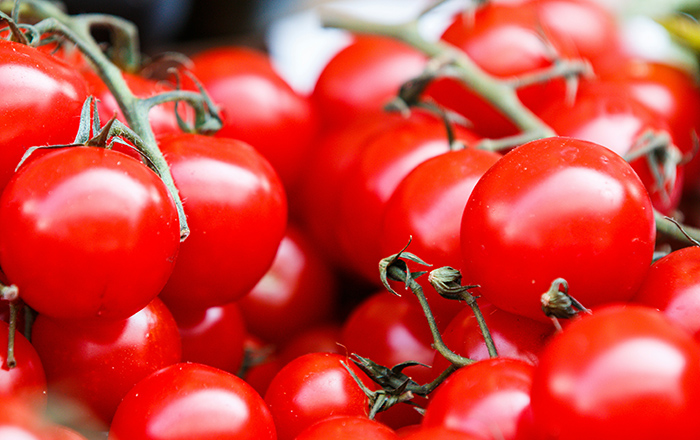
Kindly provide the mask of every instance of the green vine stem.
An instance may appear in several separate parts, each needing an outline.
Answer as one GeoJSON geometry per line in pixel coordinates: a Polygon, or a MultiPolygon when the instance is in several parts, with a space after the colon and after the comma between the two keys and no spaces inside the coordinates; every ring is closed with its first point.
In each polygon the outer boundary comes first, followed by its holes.
{"type": "MultiPolygon", "coordinates": [[[[148,113],[151,107],[167,101],[187,100],[200,115],[210,102],[206,97],[198,93],[183,91],[169,92],[158,98],[139,99],[131,92],[122,75],[122,70],[103,51],[91,34],[91,29],[98,24],[109,27],[114,39],[113,46],[116,60],[128,69],[134,69],[135,64],[140,64],[135,26],[120,18],[100,14],[68,15],[52,3],[38,0],[24,0],[20,12],[40,21],[33,26],[38,34],[54,33],[62,36],[74,44],[92,64],[118,102],[129,126],[141,141],[137,147],[160,176],[174,199],[178,210],[181,240],[186,239],[190,232],[180,197],[165,159],[159,149],[148,118],[148,113]]],[[[0,2],[0,10],[13,9],[15,2],[0,2]]],[[[215,108],[207,109],[215,113],[215,108]]]]}
{"type": "Polygon", "coordinates": [[[465,301],[471,308],[479,327],[490,357],[497,357],[498,355],[492,336],[477,302],[477,298],[470,293],[469,289],[479,287],[475,285],[461,286],[462,275],[460,271],[448,266],[444,266],[429,272],[428,281],[440,295],[448,299],[455,299],[465,301]]]}
{"type": "Polygon", "coordinates": [[[411,290],[418,300],[420,305],[427,320],[434,341],[433,345],[436,350],[452,364],[457,367],[469,365],[475,362],[475,360],[458,355],[447,347],[443,340],[434,317],[422,288],[419,283],[414,280],[418,277],[426,272],[419,272],[411,273],[406,264],[402,259],[406,259],[426,265],[417,256],[403,251],[399,253],[386,258],[381,261],[379,265],[380,269],[380,277],[385,287],[392,293],[397,294],[391,287],[388,282],[389,279],[405,283],[407,289],[411,290]]]}
{"type": "Polygon", "coordinates": [[[381,35],[397,39],[410,45],[434,59],[448,60],[458,78],[468,87],[478,93],[513,122],[521,130],[521,134],[488,142],[484,146],[488,148],[495,148],[500,145],[513,145],[540,138],[554,136],[555,132],[531,111],[520,102],[514,84],[498,79],[487,73],[471,60],[463,51],[444,41],[428,41],[421,36],[418,26],[418,20],[400,24],[386,24],[368,21],[348,15],[328,7],[322,9],[321,18],[324,27],[340,28],[351,32],[381,35]]]}

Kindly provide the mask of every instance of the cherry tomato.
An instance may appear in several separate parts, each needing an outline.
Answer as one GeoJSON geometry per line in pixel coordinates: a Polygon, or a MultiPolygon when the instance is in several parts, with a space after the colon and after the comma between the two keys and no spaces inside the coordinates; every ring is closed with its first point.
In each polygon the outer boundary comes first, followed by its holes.
{"type": "Polygon", "coordinates": [[[37,412],[45,411],[47,399],[47,384],[45,372],[42,362],[33,345],[19,332],[15,332],[14,347],[14,354],[16,365],[10,369],[7,362],[9,327],[7,323],[0,321],[0,400],[14,399],[18,405],[23,405],[37,412]]]}
{"type": "MultiPolygon", "coordinates": [[[[379,283],[378,262],[389,255],[382,255],[380,245],[380,225],[387,202],[401,181],[418,165],[428,159],[450,151],[445,125],[441,120],[425,113],[414,112],[410,118],[395,123],[367,141],[362,148],[359,159],[344,174],[339,203],[340,215],[335,226],[345,264],[367,281],[379,283]]],[[[472,143],[477,137],[462,127],[456,127],[456,138],[467,144],[472,143]]],[[[390,254],[398,252],[401,247],[390,254]]]]}
{"type": "Polygon", "coordinates": [[[244,358],[244,344],[247,333],[243,316],[236,302],[220,306],[213,306],[203,310],[196,309],[186,311],[178,310],[174,316],[177,324],[182,344],[182,361],[187,362],[193,362],[208,365],[234,374],[238,373],[244,358]]]}
{"type": "Polygon", "coordinates": [[[277,175],[268,162],[252,147],[242,142],[226,138],[214,138],[190,133],[162,137],[159,144],[170,166],[174,181],[181,195],[191,234],[183,243],[172,275],[160,295],[169,308],[186,310],[194,308],[203,309],[233,302],[248,293],[270,268],[285,231],[287,219],[287,207],[284,189],[277,175]]]}
{"type": "MultiPolygon", "coordinates": [[[[420,164],[401,181],[387,202],[382,221],[380,243],[384,256],[395,254],[407,244],[410,236],[412,242],[407,250],[435,267],[449,266],[459,269],[461,265],[460,231],[462,213],[473,187],[490,166],[500,158],[500,154],[472,148],[466,148],[448,152],[429,159],[420,164]]],[[[427,281],[428,276],[424,276],[417,280],[422,286],[439,326],[443,329],[463,307],[454,301],[443,299],[427,281]]],[[[426,268],[415,267],[416,272],[426,268]]]]}
{"type": "Polygon", "coordinates": [[[449,429],[442,426],[437,426],[433,427],[427,428],[420,427],[404,436],[399,433],[400,437],[405,440],[431,440],[435,439],[446,440],[483,440],[483,437],[449,429]]]}
{"type": "MultiPolygon", "coordinates": [[[[59,412],[72,405],[81,407],[88,411],[87,418],[96,418],[95,424],[102,422],[104,427],[108,426],[120,401],[135,384],[150,374],[164,367],[181,361],[181,344],[175,320],[162,302],[156,298],[148,306],[125,320],[96,321],[74,320],[69,321],[38,315],[32,330],[32,341],[45,367],[49,390],[49,407],[59,412]]],[[[84,414],[64,414],[68,422],[79,423],[84,414]]]]}
{"type": "Polygon", "coordinates": [[[696,439],[700,421],[695,415],[700,411],[700,348],[693,338],[654,309],[636,305],[603,307],[577,321],[573,322],[549,343],[542,354],[533,379],[531,403],[535,424],[543,439],[562,439],[620,438],[651,439],[665,438],[684,439],[696,439]]]}
{"type": "Polygon", "coordinates": [[[570,287],[568,293],[586,307],[630,299],[642,281],[651,262],[655,241],[655,226],[650,199],[641,181],[629,164],[612,150],[590,142],[567,138],[555,137],[531,142],[515,148],[490,168],[476,185],[466,206],[462,220],[461,238],[464,284],[479,284],[478,294],[501,309],[536,319],[545,319],[539,300],[556,278],[564,278],[570,287]]]}
{"type": "Polygon", "coordinates": [[[238,139],[252,145],[272,164],[287,188],[291,188],[296,183],[317,131],[317,118],[315,110],[307,98],[296,93],[275,71],[267,55],[249,48],[237,47],[218,47],[199,52],[192,57],[195,75],[221,110],[223,117],[223,127],[215,136],[238,139]]]}
{"type": "MultiPolygon", "coordinates": [[[[554,331],[554,327],[551,323],[538,321],[525,317],[508,313],[492,305],[488,304],[480,307],[499,357],[517,359],[536,365],[539,354],[554,331]]],[[[450,323],[442,334],[444,342],[451,350],[460,355],[475,360],[482,360],[490,358],[484,339],[477,321],[471,308],[465,307],[450,323]]],[[[449,365],[448,361],[437,352],[433,364],[433,376],[435,377],[449,365]]]]}
{"type": "Polygon", "coordinates": [[[51,152],[23,166],[6,188],[0,199],[0,265],[10,281],[19,287],[21,298],[34,309],[47,316],[58,317],[124,319],[146,306],[161,290],[172,272],[180,243],[180,232],[175,205],[164,184],[156,174],[137,160],[116,151],[89,147],[74,147],[51,152]]]}
{"type": "Polygon", "coordinates": [[[324,322],[333,321],[338,301],[338,289],[334,275],[325,260],[321,257],[311,241],[297,228],[290,226],[281,242],[271,268],[251,291],[239,301],[248,331],[269,342],[280,344],[292,338],[303,329],[324,322]]]}
{"type": "Polygon", "coordinates": [[[32,47],[17,43],[0,39],[0,75],[3,79],[0,85],[0,162],[0,192],[4,188],[12,176],[24,153],[28,148],[36,146],[72,143],[77,134],[82,104],[88,96],[88,88],[80,72],[57,59],[32,47]]]}
{"type": "Polygon", "coordinates": [[[193,363],[180,363],[160,370],[143,379],[124,397],[117,410],[109,432],[109,440],[166,440],[207,440],[215,438],[232,438],[244,440],[275,440],[275,428],[270,413],[261,397],[245,382],[232,374],[204,365],[193,363]]]}
{"type": "Polygon", "coordinates": [[[639,289],[632,299],[633,302],[655,308],[693,335],[695,339],[700,341],[700,247],[692,246],[674,251],[653,263],[639,289]]]}
{"type": "Polygon", "coordinates": [[[530,392],[535,368],[529,363],[513,359],[494,358],[480,361],[468,366],[461,368],[451,375],[434,393],[426,410],[422,424],[424,428],[441,426],[449,429],[490,438],[500,438],[506,440],[517,438],[520,420],[530,405],[530,392]]]}
{"type": "MultiPolygon", "coordinates": [[[[369,403],[367,397],[341,362],[343,362],[361,378],[363,374],[346,356],[330,353],[310,353],[294,359],[281,369],[273,379],[265,393],[265,401],[269,407],[275,423],[279,440],[292,440],[305,429],[314,423],[333,415],[362,416],[366,417],[369,413],[369,403]]],[[[364,380],[370,381],[365,376],[364,380]]]]}
{"type": "Polygon", "coordinates": [[[338,440],[353,440],[361,438],[367,440],[399,440],[398,436],[393,430],[379,422],[370,419],[365,417],[355,416],[334,416],[315,423],[304,430],[294,439],[297,440],[324,440],[332,438],[338,440]]]}
{"type": "Polygon", "coordinates": [[[353,42],[335,55],[327,64],[319,75],[311,97],[326,125],[339,126],[350,124],[356,118],[373,118],[384,113],[384,106],[396,96],[403,83],[419,75],[425,67],[427,62],[426,56],[414,48],[390,38],[379,36],[355,36],[353,42]]]}

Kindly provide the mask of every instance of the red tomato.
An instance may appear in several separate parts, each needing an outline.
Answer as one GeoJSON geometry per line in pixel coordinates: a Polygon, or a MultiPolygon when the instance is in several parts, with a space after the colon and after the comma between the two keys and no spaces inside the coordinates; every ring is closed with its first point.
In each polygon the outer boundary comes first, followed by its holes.
{"type": "Polygon", "coordinates": [[[77,134],[82,104],[88,96],[87,84],[79,72],[57,59],[34,48],[2,39],[0,43],[0,107],[0,184],[0,192],[6,186],[25,151],[29,148],[35,146],[72,143],[77,134]]]}
{"type": "Polygon", "coordinates": [[[248,293],[270,268],[285,231],[287,219],[286,197],[281,182],[269,163],[254,149],[245,143],[231,139],[189,134],[181,134],[163,137],[158,143],[170,166],[174,181],[181,195],[191,234],[182,245],[173,273],[160,295],[164,302],[173,310],[203,309],[233,302],[248,293]]]}
{"type": "Polygon", "coordinates": [[[143,308],[159,293],[171,274],[180,243],[179,225],[175,205],[166,187],[157,175],[137,160],[115,151],[89,147],[75,147],[51,152],[23,166],[6,188],[0,199],[0,265],[10,281],[19,287],[21,299],[40,313],[54,317],[123,319],[143,308]]]}
{"type": "Polygon", "coordinates": [[[550,342],[542,354],[532,383],[532,408],[535,424],[543,439],[635,438],[640,440],[665,438],[684,439],[696,439],[700,421],[695,415],[700,411],[700,347],[689,335],[651,308],[630,305],[599,308],[592,314],[572,323],[550,342]]]}
{"type": "MultiPolygon", "coordinates": [[[[339,211],[340,215],[335,225],[345,266],[371,282],[379,283],[378,264],[380,260],[388,255],[383,255],[380,246],[380,226],[387,202],[401,181],[418,165],[428,159],[450,151],[444,123],[439,119],[425,113],[414,112],[410,118],[399,121],[369,139],[363,146],[359,158],[343,175],[343,185],[340,189],[339,211]]],[[[467,130],[457,127],[456,137],[469,145],[477,137],[467,130]]],[[[393,251],[389,255],[398,252],[400,248],[393,251]]],[[[404,244],[409,240],[406,236],[404,244]]]]}
{"type": "Polygon", "coordinates": [[[14,354],[16,365],[10,369],[7,363],[9,327],[7,323],[0,321],[0,400],[14,399],[18,405],[26,406],[38,412],[45,410],[47,399],[47,386],[46,377],[42,362],[33,345],[19,332],[15,332],[14,347],[14,354]]]}
{"type": "MultiPolygon", "coordinates": [[[[536,365],[539,354],[554,331],[554,327],[551,323],[538,321],[525,317],[509,313],[488,304],[480,307],[485,322],[488,327],[499,357],[516,359],[536,365]]],[[[444,343],[454,352],[465,357],[476,360],[483,360],[489,358],[488,350],[477,321],[471,308],[465,307],[451,322],[442,334],[444,343]]],[[[437,352],[433,364],[433,376],[435,377],[449,365],[448,361],[437,352]]]]}
{"type": "Polygon", "coordinates": [[[208,365],[234,374],[238,373],[244,358],[244,342],[247,334],[243,316],[237,303],[232,303],[222,306],[215,306],[202,310],[197,309],[185,311],[177,311],[175,318],[179,331],[182,344],[182,361],[187,362],[193,362],[208,365]]]}
{"type": "Polygon", "coordinates": [[[369,440],[397,440],[400,438],[393,430],[379,422],[364,417],[356,416],[334,416],[315,423],[304,430],[294,439],[297,440],[325,440],[329,439],[340,440],[354,440],[358,439],[369,440]]]}
{"type": "Polygon", "coordinates": [[[297,181],[317,131],[317,117],[314,109],[306,97],[298,95],[275,71],[267,55],[249,48],[237,47],[220,47],[198,53],[193,56],[194,72],[216,104],[220,106],[223,117],[223,127],[215,136],[239,139],[253,146],[272,164],[287,188],[291,188],[297,181]]]}
{"type": "MultiPolygon", "coordinates": [[[[655,133],[669,132],[669,128],[665,121],[642,104],[626,88],[614,83],[596,82],[589,82],[581,86],[574,104],[563,109],[561,103],[555,103],[543,109],[540,115],[542,119],[560,135],[590,141],[604,146],[623,156],[636,152],[641,147],[640,140],[644,134],[651,130],[655,133]]],[[[683,188],[684,172],[681,157],[677,157],[678,163],[672,164],[672,172],[667,171],[665,164],[658,164],[657,171],[664,179],[657,183],[646,156],[631,161],[631,165],[643,181],[655,208],[665,214],[671,215],[679,204],[683,188]]],[[[680,155],[674,143],[674,139],[670,139],[668,149],[674,149],[680,155]]]]}
{"type": "Polygon", "coordinates": [[[61,320],[39,315],[33,326],[32,341],[44,365],[49,387],[49,407],[58,412],[75,405],[85,410],[88,414],[63,414],[69,422],[80,422],[80,418],[95,419],[95,423],[102,423],[104,427],[108,426],[120,401],[135,384],[153,372],[181,361],[181,344],[175,321],[163,303],[157,298],[142,310],[124,320],[102,321],[61,320]]]}
{"type": "Polygon", "coordinates": [[[633,302],[655,308],[693,335],[700,342],[700,247],[692,246],[677,250],[654,262],[651,266],[642,284],[633,298],[633,302]]]}
{"type": "Polygon", "coordinates": [[[357,416],[367,416],[369,412],[369,405],[367,397],[341,362],[345,362],[360,378],[364,375],[346,356],[330,353],[311,353],[299,357],[290,362],[279,371],[270,384],[265,395],[265,401],[269,407],[275,423],[279,440],[292,440],[305,429],[314,423],[334,415],[357,416]]]}
{"type": "Polygon", "coordinates": [[[269,411],[261,397],[245,382],[232,374],[204,365],[193,363],[180,363],[160,370],[143,379],[124,397],[117,410],[109,432],[109,440],[203,440],[233,438],[243,440],[275,440],[275,428],[269,411]]]}
{"type": "MultiPolygon", "coordinates": [[[[408,293],[402,298],[385,291],[380,291],[367,298],[355,307],[343,325],[342,344],[351,353],[356,353],[388,368],[408,360],[420,362],[428,366],[432,365],[435,350],[431,346],[433,339],[422,310],[416,299],[408,293]]],[[[430,368],[423,366],[407,367],[403,372],[420,384],[428,382],[431,375],[430,368]]]]}
{"type": "MultiPolygon", "coordinates": [[[[471,148],[465,148],[448,152],[429,159],[420,164],[403,179],[391,196],[386,205],[381,226],[380,244],[385,256],[391,255],[403,248],[411,236],[411,244],[407,250],[429,263],[435,268],[449,266],[459,269],[461,265],[460,231],[462,214],[467,201],[475,184],[487,170],[500,158],[500,154],[471,148]]],[[[427,281],[428,277],[424,276],[417,280],[422,286],[438,323],[443,329],[463,307],[457,302],[445,299],[438,295],[427,281]]],[[[414,270],[426,270],[417,266],[414,270]]]]}
{"type": "Polygon", "coordinates": [[[497,438],[508,440],[517,438],[520,420],[530,405],[530,389],[532,385],[534,367],[529,363],[513,359],[494,358],[480,361],[460,369],[449,377],[434,393],[426,410],[422,424],[426,428],[442,426],[449,429],[487,438],[497,438]]]}
{"type": "Polygon", "coordinates": [[[464,284],[479,284],[478,294],[503,310],[537,319],[546,319],[540,307],[540,299],[556,278],[563,278],[569,283],[569,294],[586,307],[630,299],[642,281],[651,262],[655,241],[655,225],[649,197],[641,181],[629,164],[609,149],[587,141],[556,137],[531,142],[515,148],[488,170],[476,185],[466,206],[462,220],[461,238],[464,284]]]}
{"type": "Polygon", "coordinates": [[[426,56],[412,47],[388,37],[376,36],[355,36],[353,42],[335,55],[327,64],[319,75],[311,97],[326,125],[341,126],[349,124],[356,118],[373,118],[384,113],[384,106],[396,96],[403,83],[421,74],[427,63],[426,56]]]}
{"type": "Polygon", "coordinates": [[[434,426],[436,427],[424,428],[422,427],[404,436],[399,436],[405,440],[433,440],[437,439],[444,440],[483,440],[483,437],[449,429],[442,426],[434,426]]]}
{"type": "Polygon", "coordinates": [[[317,324],[333,320],[339,296],[335,278],[330,268],[306,236],[295,227],[290,227],[281,242],[271,268],[248,294],[240,300],[239,304],[244,317],[248,331],[271,343],[284,343],[304,329],[317,324]]]}

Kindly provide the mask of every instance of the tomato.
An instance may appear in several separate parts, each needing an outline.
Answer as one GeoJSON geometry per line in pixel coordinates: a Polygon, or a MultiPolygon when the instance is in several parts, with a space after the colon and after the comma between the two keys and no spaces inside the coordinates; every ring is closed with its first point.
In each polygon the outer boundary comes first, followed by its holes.
{"type": "Polygon", "coordinates": [[[76,147],[53,151],[23,166],[8,185],[0,198],[0,265],[10,281],[19,287],[21,298],[39,313],[55,317],[124,319],[146,306],[157,295],[171,275],[180,244],[180,234],[176,207],[168,191],[156,174],[137,160],[115,151],[89,147],[76,147]]]}
{"type": "Polygon", "coordinates": [[[191,58],[194,65],[193,72],[223,113],[223,126],[216,136],[238,139],[252,145],[272,164],[287,188],[291,188],[296,183],[315,137],[318,126],[316,111],[307,98],[296,93],[276,72],[266,54],[249,48],[237,47],[218,47],[197,53],[191,58]]]}
{"type": "MultiPolygon", "coordinates": [[[[500,158],[500,154],[472,148],[466,148],[448,152],[429,159],[420,164],[401,181],[387,202],[381,225],[380,243],[383,255],[388,256],[397,252],[407,244],[410,236],[412,242],[407,250],[432,265],[431,269],[446,266],[450,266],[459,269],[461,265],[460,233],[462,213],[473,187],[490,166],[500,158]]],[[[455,301],[447,300],[437,295],[425,276],[418,279],[423,288],[439,326],[443,329],[463,307],[455,301]]],[[[425,268],[415,268],[415,270],[425,270],[425,268]]]]}
{"type": "MultiPolygon", "coordinates": [[[[340,215],[335,226],[345,267],[360,275],[367,281],[379,283],[378,264],[381,259],[388,256],[382,254],[380,246],[380,225],[387,202],[401,181],[418,165],[428,159],[450,151],[445,125],[442,120],[425,113],[415,111],[408,119],[398,121],[367,141],[362,148],[359,159],[343,174],[343,185],[340,191],[339,209],[340,215]]],[[[467,144],[472,143],[477,137],[462,127],[456,127],[456,138],[467,144]]],[[[402,247],[393,251],[389,255],[399,251],[402,247]]],[[[406,236],[404,244],[409,240],[406,236]]]]}
{"type": "Polygon", "coordinates": [[[0,39],[0,75],[3,79],[0,85],[0,162],[0,192],[6,186],[25,151],[34,146],[72,143],[77,133],[82,105],[88,95],[87,85],[79,72],[59,60],[32,47],[0,39]]]}
{"type": "Polygon", "coordinates": [[[630,299],[642,281],[651,262],[655,243],[655,226],[650,199],[641,181],[629,164],[617,154],[602,146],[582,140],[554,137],[531,142],[515,148],[491,167],[477,183],[466,206],[462,219],[461,238],[464,284],[478,284],[477,294],[503,310],[537,319],[546,319],[540,307],[540,299],[556,278],[564,278],[570,287],[568,293],[586,307],[630,299]]]}
{"type": "Polygon", "coordinates": [[[400,87],[403,83],[421,74],[427,63],[426,56],[412,47],[388,37],[378,36],[355,36],[352,43],[337,53],[324,67],[318,78],[311,96],[312,101],[317,107],[325,125],[340,126],[350,124],[354,119],[373,118],[384,113],[384,106],[397,95],[400,87]]]}
{"type": "Polygon", "coordinates": [[[290,226],[281,242],[271,268],[251,291],[244,297],[239,302],[248,330],[257,336],[271,343],[284,343],[304,329],[314,325],[333,320],[339,299],[339,293],[334,274],[307,237],[296,227],[290,226]]]}
{"type": "MultiPolygon", "coordinates": [[[[330,353],[310,353],[294,359],[281,369],[273,379],[265,394],[265,401],[269,407],[275,423],[279,440],[292,440],[305,429],[314,423],[333,415],[358,416],[367,416],[369,412],[369,405],[367,397],[341,362],[345,362],[360,378],[364,375],[348,358],[342,355],[330,353]]],[[[362,380],[370,381],[366,377],[362,380]]]]}
{"type": "Polygon", "coordinates": [[[422,310],[416,299],[408,293],[401,298],[385,291],[379,291],[364,300],[355,307],[343,325],[342,343],[350,353],[356,353],[377,363],[389,367],[409,360],[419,362],[428,366],[407,367],[403,372],[420,384],[428,381],[429,373],[435,351],[431,346],[433,339],[422,310]]]}
{"type": "Polygon", "coordinates": [[[0,400],[14,399],[18,405],[22,405],[38,412],[45,410],[47,399],[47,385],[45,372],[42,362],[33,345],[19,332],[15,332],[14,347],[14,354],[16,365],[10,369],[7,363],[9,328],[7,323],[0,321],[0,400]]]}
{"type": "MultiPolygon", "coordinates": [[[[539,354],[554,331],[554,327],[551,323],[547,323],[509,313],[488,304],[479,307],[482,313],[498,353],[499,357],[517,359],[536,365],[539,354]]],[[[484,339],[477,321],[471,308],[465,307],[450,323],[442,334],[444,343],[455,353],[474,360],[482,360],[490,358],[484,339]]],[[[435,377],[449,365],[448,361],[437,352],[432,363],[435,377]]]]}
{"type": "Polygon", "coordinates": [[[614,438],[656,439],[661,438],[688,439],[696,438],[700,422],[694,415],[700,410],[700,348],[693,338],[654,309],[636,305],[603,307],[571,324],[548,344],[541,356],[532,384],[532,406],[534,421],[543,438],[571,439],[614,438]]]}
{"type": "Polygon", "coordinates": [[[247,333],[244,319],[238,304],[234,302],[221,306],[215,306],[202,310],[197,309],[185,311],[178,310],[175,316],[182,344],[182,361],[187,362],[195,362],[211,366],[231,373],[237,374],[243,362],[244,354],[244,344],[247,333]]]}
{"type": "Polygon", "coordinates": [[[633,302],[655,308],[693,335],[695,339],[700,341],[700,292],[700,247],[692,246],[674,251],[653,263],[639,289],[632,299],[633,302]]]}
{"type": "MultiPolygon", "coordinates": [[[[623,156],[633,154],[643,147],[642,139],[645,134],[652,132],[656,134],[669,133],[669,126],[640,102],[625,88],[611,82],[589,82],[582,85],[572,106],[566,106],[562,112],[562,105],[557,103],[543,109],[540,115],[542,119],[560,135],[594,142],[604,146],[623,156]]],[[[631,160],[631,164],[644,183],[649,193],[654,207],[664,214],[671,215],[679,204],[683,188],[684,168],[679,152],[672,137],[665,151],[665,155],[671,155],[672,149],[679,157],[674,159],[669,158],[668,164],[661,163],[655,167],[662,179],[658,183],[646,156],[631,160]],[[669,163],[672,171],[667,170],[669,163]]]]}
{"type": "Polygon", "coordinates": [[[261,397],[245,382],[232,374],[204,365],[193,363],[180,363],[160,370],[143,379],[124,397],[117,410],[109,432],[109,440],[146,440],[200,440],[218,438],[232,438],[244,440],[275,440],[275,429],[270,413],[261,397]]]}
{"type": "Polygon", "coordinates": [[[513,359],[494,358],[480,361],[459,369],[449,377],[445,383],[441,384],[431,397],[421,425],[425,428],[441,426],[450,429],[488,438],[515,439],[517,435],[520,421],[530,404],[530,391],[533,379],[534,367],[529,363],[513,359]]]}
{"type": "Polygon", "coordinates": [[[181,344],[176,324],[172,316],[163,303],[156,298],[145,308],[125,320],[100,321],[62,320],[39,315],[33,326],[32,341],[45,368],[49,389],[49,406],[54,412],[61,413],[68,423],[86,423],[83,417],[97,425],[108,426],[120,401],[135,384],[153,372],[181,361],[181,344]],[[87,414],[70,414],[71,407],[83,409],[87,414]]]}
{"type": "Polygon", "coordinates": [[[310,426],[300,433],[295,439],[298,440],[324,440],[332,438],[339,440],[354,440],[360,438],[367,440],[399,440],[398,436],[393,430],[377,421],[371,420],[365,417],[353,416],[335,416],[320,421],[310,426]]]}
{"type": "Polygon", "coordinates": [[[169,165],[177,188],[181,195],[191,234],[182,245],[173,273],[159,296],[173,310],[203,309],[233,302],[248,293],[270,268],[285,231],[287,219],[286,196],[281,182],[270,164],[252,147],[242,142],[226,138],[214,138],[190,133],[162,137],[159,144],[169,165]]]}

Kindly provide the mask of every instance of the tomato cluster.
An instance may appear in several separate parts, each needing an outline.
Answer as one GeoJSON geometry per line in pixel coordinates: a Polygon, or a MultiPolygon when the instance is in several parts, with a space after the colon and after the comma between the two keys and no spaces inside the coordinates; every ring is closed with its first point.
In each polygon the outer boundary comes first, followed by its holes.
{"type": "Polygon", "coordinates": [[[413,46],[387,36],[354,34],[351,42],[328,61],[309,94],[297,92],[277,73],[268,54],[244,47],[217,47],[192,54],[191,62],[155,79],[125,68],[114,73],[85,45],[86,57],[52,34],[41,44],[27,27],[0,33],[0,287],[0,438],[55,439],[402,439],[508,440],[697,438],[700,424],[700,245],[687,239],[697,230],[679,224],[673,237],[658,230],[666,215],[685,219],[692,227],[700,193],[700,160],[695,157],[700,119],[700,89],[688,68],[643,58],[625,47],[616,15],[590,0],[492,0],[455,15],[438,41],[413,46]],[[175,185],[175,194],[146,146],[152,139],[175,185]],[[221,127],[201,129],[202,101],[221,127]],[[159,101],[146,116],[131,108],[159,101]],[[190,234],[183,234],[182,209],[190,234]],[[23,43],[16,32],[33,36],[23,43]]]}

